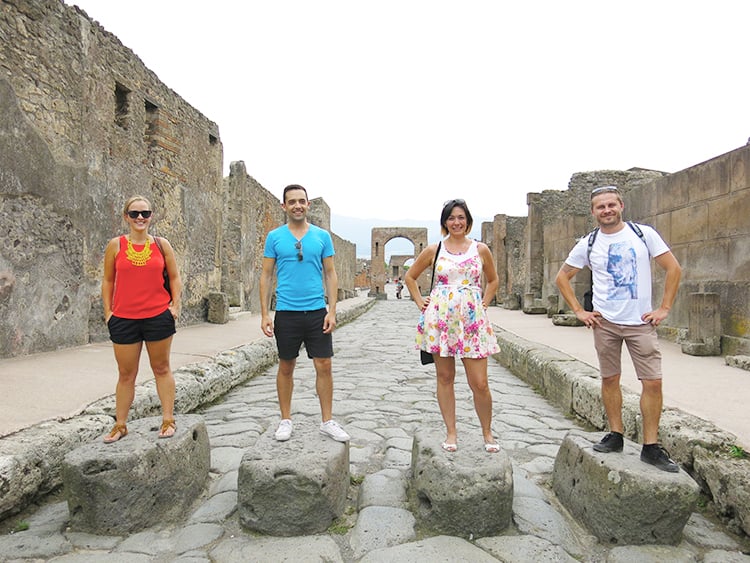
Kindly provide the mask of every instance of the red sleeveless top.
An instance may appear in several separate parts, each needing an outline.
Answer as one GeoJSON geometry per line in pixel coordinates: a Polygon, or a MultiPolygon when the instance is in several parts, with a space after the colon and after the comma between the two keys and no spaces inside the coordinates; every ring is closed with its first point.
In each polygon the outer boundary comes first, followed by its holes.
{"type": "MultiPolygon", "coordinates": [[[[116,317],[131,319],[144,319],[154,317],[164,312],[169,306],[171,300],[169,294],[164,287],[163,271],[165,263],[164,257],[155,242],[151,241],[149,245],[149,251],[144,254],[128,257],[128,236],[120,236],[120,249],[115,258],[115,279],[112,312],[116,317]]],[[[139,253],[144,251],[146,244],[132,245],[134,252],[139,253]]]]}

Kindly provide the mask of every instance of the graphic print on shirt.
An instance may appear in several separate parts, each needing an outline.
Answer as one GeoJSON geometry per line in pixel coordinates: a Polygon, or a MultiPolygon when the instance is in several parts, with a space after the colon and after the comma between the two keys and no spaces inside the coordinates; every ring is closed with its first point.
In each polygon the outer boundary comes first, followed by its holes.
{"type": "Polygon", "coordinates": [[[637,266],[636,253],[629,241],[624,241],[611,244],[608,249],[607,272],[611,275],[613,285],[609,288],[607,298],[609,301],[638,299],[638,271],[637,266]]]}

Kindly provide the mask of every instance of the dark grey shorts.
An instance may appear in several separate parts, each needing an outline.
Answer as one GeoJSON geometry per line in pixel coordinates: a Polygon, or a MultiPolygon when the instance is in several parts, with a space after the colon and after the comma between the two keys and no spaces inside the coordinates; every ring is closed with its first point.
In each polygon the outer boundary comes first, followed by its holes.
{"type": "Polygon", "coordinates": [[[304,343],[309,358],[329,358],[333,356],[332,333],[323,333],[323,323],[328,310],[324,308],[313,311],[276,311],[274,322],[274,331],[280,360],[290,360],[298,357],[300,347],[304,343]]]}

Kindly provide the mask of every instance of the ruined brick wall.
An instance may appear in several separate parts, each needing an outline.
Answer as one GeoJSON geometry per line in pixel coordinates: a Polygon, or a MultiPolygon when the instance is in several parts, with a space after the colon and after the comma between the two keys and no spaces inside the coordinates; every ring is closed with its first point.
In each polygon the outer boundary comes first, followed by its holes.
{"type": "Polygon", "coordinates": [[[370,259],[356,259],[356,272],[354,280],[354,288],[369,288],[371,284],[370,275],[370,259]]]}
{"type": "Polygon", "coordinates": [[[134,193],[149,197],[154,207],[153,232],[168,238],[175,248],[185,282],[183,323],[204,317],[207,291],[218,288],[220,278],[221,190],[222,150],[217,126],[177,96],[114,37],[78,10],[55,0],[28,0],[0,4],[0,106],[0,286],[0,322],[13,336],[0,339],[0,356],[11,356],[84,343],[106,337],[99,294],[103,253],[109,239],[123,232],[122,205],[134,193]]]}

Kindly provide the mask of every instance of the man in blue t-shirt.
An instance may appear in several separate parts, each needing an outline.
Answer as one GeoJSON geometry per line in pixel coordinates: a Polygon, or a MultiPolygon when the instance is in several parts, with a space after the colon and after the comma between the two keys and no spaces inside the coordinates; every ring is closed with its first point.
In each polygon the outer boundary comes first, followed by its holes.
{"type": "Polygon", "coordinates": [[[658,442],[658,427],[663,403],[661,361],[656,328],[667,316],[676,296],[681,276],[681,266],[659,234],[652,227],[623,222],[624,203],[618,189],[612,185],[593,189],[591,196],[591,211],[598,224],[598,230],[581,239],[571,251],[556,277],[556,282],[561,294],[581,322],[593,330],[602,381],[602,396],[610,431],[593,447],[595,451],[607,453],[623,451],[622,393],[620,386],[622,342],[626,343],[638,378],[642,385],[640,406],[643,420],[643,444],[640,459],[664,471],[679,472],[679,467],[658,442]],[[576,297],[570,280],[586,265],[591,269],[593,284],[593,311],[586,311],[576,297]],[[656,310],[651,308],[651,257],[666,273],[662,302],[656,310]]]}
{"type": "Polygon", "coordinates": [[[295,184],[284,187],[282,208],[287,215],[287,224],[270,231],[266,237],[260,282],[261,327],[265,335],[276,337],[279,359],[277,378],[277,393],[282,419],[274,436],[279,441],[289,440],[292,434],[291,403],[293,388],[293,374],[300,348],[303,342],[316,370],[316,390],[320,401],[322,419],[320,432],[340,442],[346,442],[351,438],[332,417],[333,380],[331,359],[333,355],[332,334],[336,324],[336,308],[338,281],[334,265],[334,250],[330,233],[306,221],[310,204],[305,187],[295,184]],[[269,309],[274,270],[276,270],[276,313],[272,321],[269,309]],[[326,309],[326,293],[329,298],[326,309]]]}

